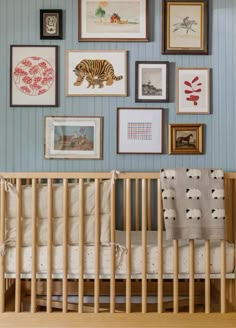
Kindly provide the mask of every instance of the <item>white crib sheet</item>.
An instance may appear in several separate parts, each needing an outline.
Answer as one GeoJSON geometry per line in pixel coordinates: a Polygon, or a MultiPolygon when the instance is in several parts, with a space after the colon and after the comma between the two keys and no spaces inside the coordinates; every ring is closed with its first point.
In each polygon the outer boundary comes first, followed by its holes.
{"type": "MultiPolygon", "coordinates": [[[[158,272],[157,237],[157,232],[151,231],[147,231],[147,273],[155,276],[158,272]]],[[[140,275],[142,272],[142,255],[141,232],[133,232],[132,230],[131,235],[132,244],[131,249],[131,269],[132,275],[140,275]]],[[[126,267],[125,236],[125,231],[116,231],[116,243],[121,246],[116,257],[116,273],[117,277],[125,277],[126,267]]],[[[94,275],[95,269],[95,247],[92,245],[84,245],[84,275],[94,275]]],[[[195,240],[195,273],[205,273],[205,246],[204,241],[195,240]]],[[[189,242],[183,240],[179,242],[179,273],[189,273],[189,242]]],[[[110,272],[110,260],[111,254],[109,245],[104,245],[100,247],[100,277],[109,276],[110,272]]],[[[171,241],[165,241],[165,233],[163,237],[164,242],[163,257],[164,261],[163,266],[164,273],[173,273],[173,249],[171,241]]],[[[78,245],[74,246],[68,246],[68,274],[78,275],[79,251],[78,245]]],[[[220,273],[220,243],[212,240],[211,247],[210,268],[212,273],[220,273]]],[[[63,274],[63,246],[53,246],[53,274],[63,274]]],[[[39,246],[37,260],[37,273],[42,274],[47,274],[47,246],[39,246]]],[[[22,266],[21,270],[22,274],[31,274],[31,255],[32,251],[31,247],[22,247],[21,258],[22,256],[22,266]]],[[[6,268],[5,272],[8,274],[14,274],[16,265],[15,256],[15,247],[8,247],[6,257],[6,268]]],[[[231,274],[234,270],[234,245],[226,242],[226,272],[231,274]]]]}

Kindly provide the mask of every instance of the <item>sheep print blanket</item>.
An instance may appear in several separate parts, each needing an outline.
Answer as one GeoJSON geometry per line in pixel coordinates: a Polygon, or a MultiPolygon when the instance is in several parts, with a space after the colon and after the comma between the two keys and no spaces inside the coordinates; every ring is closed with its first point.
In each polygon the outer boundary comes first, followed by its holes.
{"type": "Polygon", "coordinates": [[[224,239],[224,222],[225,218],[224,195],[224,172],[221,170],[176,168],[178,169],[161,169],[161,183],[163,206],[163,210],[166,233],[167,240],[182,239],[202,239],[217,240],[224,239]]]}

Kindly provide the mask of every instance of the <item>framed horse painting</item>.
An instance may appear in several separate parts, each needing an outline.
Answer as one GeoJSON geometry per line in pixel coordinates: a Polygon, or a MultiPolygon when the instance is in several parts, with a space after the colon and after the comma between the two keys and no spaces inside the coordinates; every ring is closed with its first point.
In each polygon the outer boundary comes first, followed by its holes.
{"type": "Polygon", "coordinates": [[[202,154],[203,152],[203,124],[169,124],[169,154],[202,154]]]}
{"type": "Polygon", "coordinates": [[[192,0],[188,1],[176,0],[162,0],[162,35],[163,33],[162,42],[162,54],[208,54],[208,17],[209,13],[208,6],[208,0],[192,0]]]}

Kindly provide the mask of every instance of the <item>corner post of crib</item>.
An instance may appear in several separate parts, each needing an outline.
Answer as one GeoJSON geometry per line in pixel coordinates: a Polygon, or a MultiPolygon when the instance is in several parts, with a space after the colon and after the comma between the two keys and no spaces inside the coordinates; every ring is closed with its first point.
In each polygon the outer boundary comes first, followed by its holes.
{"type": "MultiPolygon", "coordinates": [[[[2,180],[1,181],[1,186],[0,193],[1,191],[0,202],[1,207],[0,216],[0,244],[3,245],[5,238],[5,193],[4,184],[2,180]]],[[[3,313],[5,309],[5,286],[4,282],[5,262],[5,258],[4,256],[0,256],[0,313],[3,313]]]]}
{"type": "Polygon", "coordinates": [[[111,245],[111,255],[110,253],[111,259],[111,269],[110,288],[110,312],[113,313],[115,312],[115,270],[116,266],[115,257],[115,183],[113,184],[111,184],[111,222],[110,226],[111,232],[110,230],[111,237],[110,235],[111,245]]]}
{"type": "Polygon", "coordinates": [[[157,188],[157,204],[158,208],[157,217],[157,221],[158,227],[157,225],[158,249],[158,313],[162,313],[163,311],[163,220],[161,190],[161,185],[160,178],[158,179],[157,188]]]}

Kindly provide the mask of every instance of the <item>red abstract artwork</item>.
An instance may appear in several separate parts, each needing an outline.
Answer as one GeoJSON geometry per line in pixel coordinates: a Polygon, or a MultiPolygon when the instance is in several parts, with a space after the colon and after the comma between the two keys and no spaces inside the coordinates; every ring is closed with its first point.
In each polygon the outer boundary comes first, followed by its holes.
{"type": "Polygon", "coordinates": [[[185,86],[189,87],[185,89],[184,92],[187,95],[186,100],[192,102],[193,102],[194,106],[196,106],[198,105],[198,101],[200,97],[200,93],[202,92],[201,85],[202,87],[202,83],[199,81],[199,77],[197,76],[195,76],[192,80],[191,82],[187,81],[184,81],[185,86]]]}
{"type": "Polygon", "coordinates": [[[48,61],[40,57],[34,56],[25,58],[17,64],[14,70],[14,82],[16,86],[20,91],[26,95],[33,96],[39,96],[47,92],[53,84],[55,78],[55,74],[54,70],[48,61]]]}

